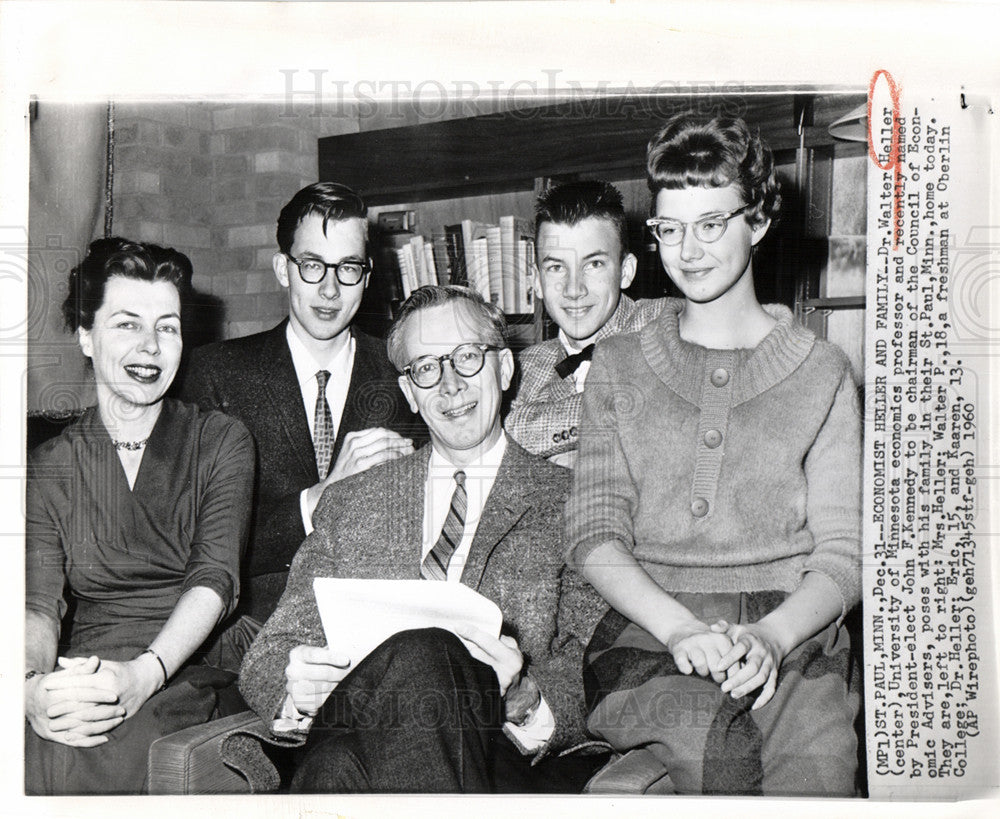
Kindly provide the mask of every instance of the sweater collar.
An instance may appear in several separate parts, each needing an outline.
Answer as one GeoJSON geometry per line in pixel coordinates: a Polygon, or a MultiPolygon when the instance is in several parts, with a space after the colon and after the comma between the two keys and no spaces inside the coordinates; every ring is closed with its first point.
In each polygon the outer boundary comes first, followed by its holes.
{"type": "Polygon", "coordinates": [[[651,322],[640,334],[641,349],[648,363],[666,385],[696,406],[700,403],[706,370],[725,369],[733,380],[732,393],[734,406],[762,393],[790,375],[807,357],[815,342],[813,333],[795,322],[789,309],[781,304],[764,305],[764,310],[778,322],[768,335],[752,350],[723,350],[706,348],[683,340],[679,334],[679,316],[684,304],[683,299],[669,299],[658,320],[651,322]]]}

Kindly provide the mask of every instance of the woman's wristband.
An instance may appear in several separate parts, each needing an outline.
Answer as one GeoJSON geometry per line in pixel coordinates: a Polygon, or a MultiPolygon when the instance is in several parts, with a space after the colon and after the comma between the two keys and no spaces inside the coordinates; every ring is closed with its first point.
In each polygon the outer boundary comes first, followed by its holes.
{"type": "Polygon", "coordinates": [[[140,657],[146,654],[152,655],[158,663],[161,669],[163,676],[163,681],[158,691],[162,691],[167,687],[168,675],[164,662],[157,652],[151,648],[148,648],[139,654],[140,657]]]}

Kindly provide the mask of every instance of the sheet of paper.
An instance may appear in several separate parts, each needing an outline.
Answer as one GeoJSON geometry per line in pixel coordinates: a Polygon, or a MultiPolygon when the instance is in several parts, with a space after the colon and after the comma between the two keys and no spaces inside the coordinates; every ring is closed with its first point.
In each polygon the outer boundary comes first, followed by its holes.
{"type": "Polygon", "coordinates": [[[503,618],[500,609],[490,600],[463,584],[422,580],[395,580],[314,578],[313,586],[328,645],[347,654],[355,665],[387,638],[398,632],[411,629],[438,627],[454,632],[456,626],[466,623],[498,637],[503,618]]]}

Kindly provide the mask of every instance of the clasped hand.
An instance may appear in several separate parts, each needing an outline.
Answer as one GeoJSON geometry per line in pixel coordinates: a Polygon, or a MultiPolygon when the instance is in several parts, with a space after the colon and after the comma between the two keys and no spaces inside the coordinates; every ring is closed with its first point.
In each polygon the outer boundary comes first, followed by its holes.
{"type": "Polygon", "coordinates": [[[761,688],[751,710],[761,708],[771,699],[775,691],[778,671],[784,656],[778,639],[765,624],[759,622],[745,625],[733,624],[720,620],[710,626],[694,618],[677,628],[666,643],[680,672],[684,674],[695,672],[702,676],[709,676],[720,685],[722,691],[737,699],[761,688]]]}
{"type": "Polygon", "coordinates": [[[34,731],[43,738],[76,747],[93,747],[108,742],[107,733],[126,719],[134,715],[156,690],[160,681],[141,659],[126,662],[102,661],[97,655],[86,658],[59,658],[57,670],[33,678],[26,683],[26,716],[34,731]]]}

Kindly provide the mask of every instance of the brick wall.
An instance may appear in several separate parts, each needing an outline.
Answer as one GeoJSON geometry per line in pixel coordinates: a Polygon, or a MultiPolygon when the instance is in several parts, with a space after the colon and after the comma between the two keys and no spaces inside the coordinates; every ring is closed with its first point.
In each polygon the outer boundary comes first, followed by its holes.
{"type": "Polygon", "coordinates": [[[317,139],[321,136],[358,130],[358,120],[349,111],[315,118],[308,109],[290,112],[280,103],[175,102],[119,104],[116,108],[116,140],[114,190],[114,229],[117,234],[176,247],[191,258],[195,271],[194,286],[217,305],[219,322],[216,334],[229,339],[272,327],[288,311],[284,295],[270,268],[275,248],[274,228],[280,209],[297,190],[317,179],[317,139]]]}
{"type": "Polygon", "coordinates": [[[288,311],[284,294],[273,275],[271,260],[276,249],[275,226],[280,209],[298,189],[317,180],[317,140],[329,127],[336,133],[357,129],[356,121],[349,118],[330,123],[331,118],[311,118],[306,111],[291,117],[280,103],[258,103],[221,105],[213,111],[213,131],[208,144],[213,167],[213,243],[218,252],[217,265],[211,278],[211,292],[225,301],[227,309],[226,337],[234,337],[260,331],[274,325],[288,311]]]}
{"type": "Polygon", "coordinates": [[[130,238],[174,246],[188,254],[198,271],[211,261],[211,161],[207,154],[211,123],[211,113],[208,104],[117,104],[116,111],[114,189],[114,232],[130,238]]]}

